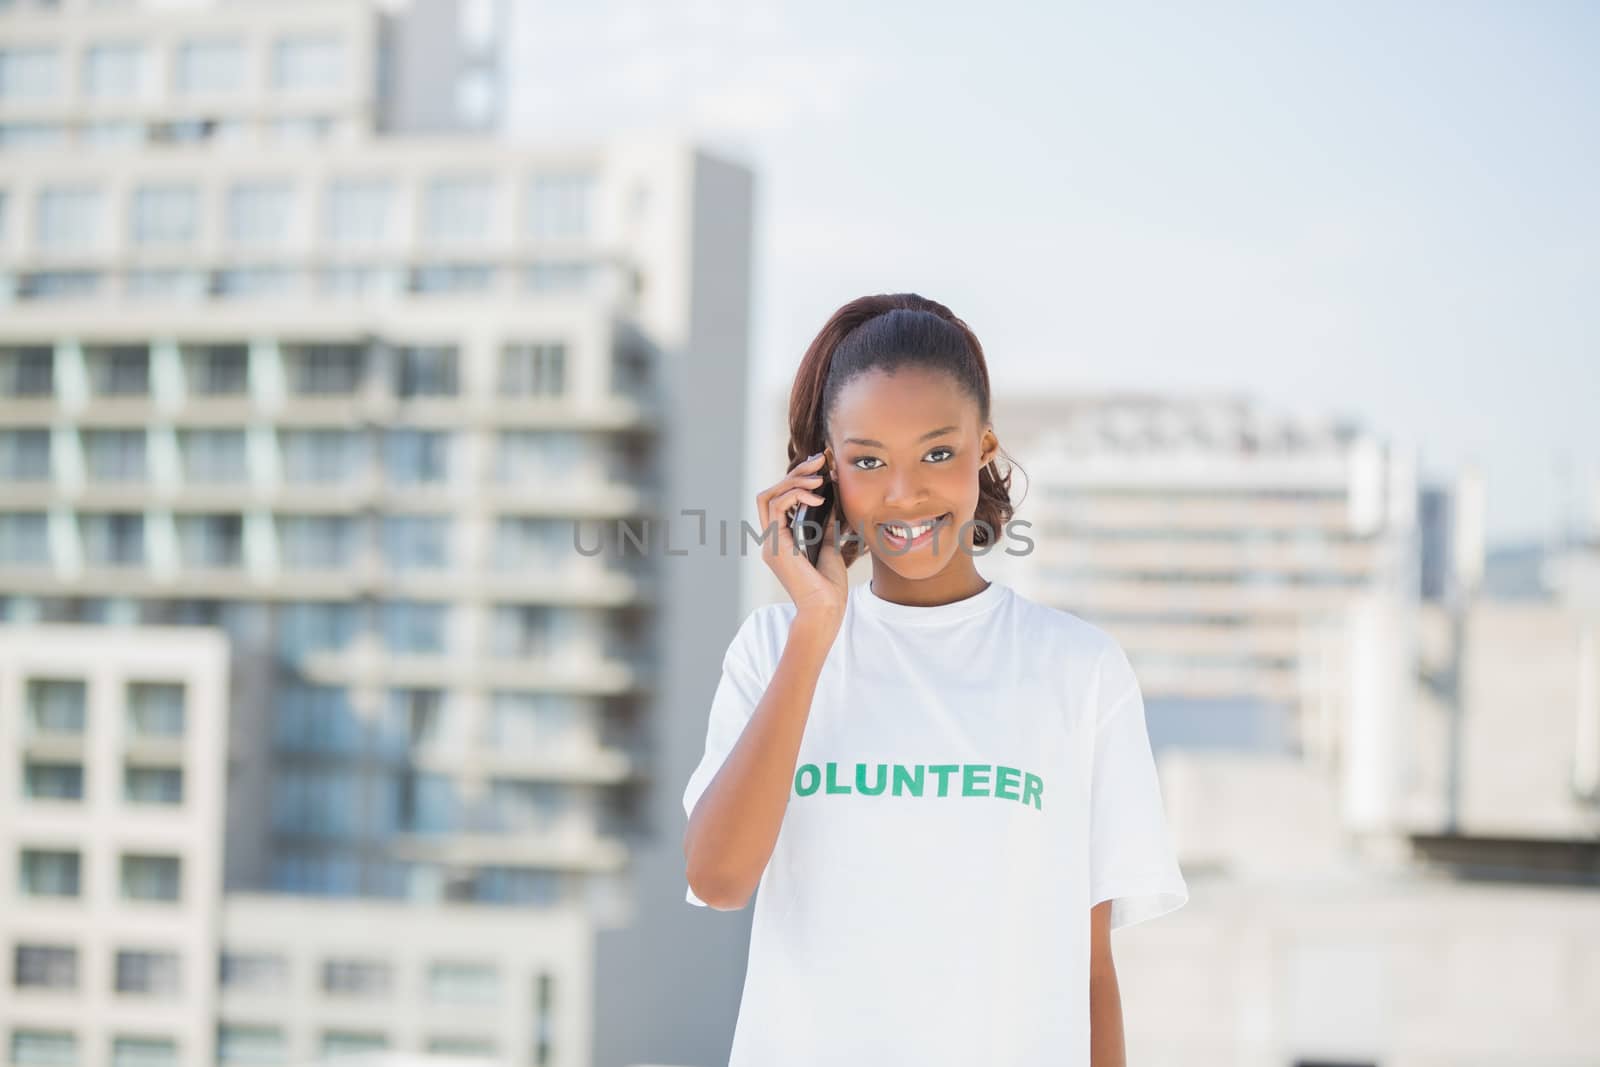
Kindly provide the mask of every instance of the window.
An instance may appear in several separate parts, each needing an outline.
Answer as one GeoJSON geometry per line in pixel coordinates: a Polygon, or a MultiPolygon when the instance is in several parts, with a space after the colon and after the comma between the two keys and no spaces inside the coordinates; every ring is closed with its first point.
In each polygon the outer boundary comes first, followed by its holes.
{"type": "Polygon", "coordinates": [[[291,602],[279,607],[279,629],[280,651],[283,657],[292,661],[309,654],[341,651],[355,635],[357,624],[356,605],[343,602],[291,602]]]}
{"type": "Polygon", "coordinates": [[[547,833],[555,830],[561,818],[568,811],[569,795],[563,784],[547,781],[494,780],[490,783],[489,800],[492,822],[497,831],[508,833],[547,833]]]}
{"type": "Polygon", "coordinates": [[[453,833],[460,830],[460,808],[456,785],[450,778],[440,774],[418,773],[406,768],[390,780],[393,802],[394,824],[387,828],[398,833],[437,834],[453,833]]]}
{"type": "Polygon", "coordinates": [[[339,88],[344,78],[344,52],[342,43],[337,37],[307,36],[287,37],[275,42],[272,55],[272,86],[284,90],[326,90],[339,88]]]}
{"type": "Polygon", "coordinates": [[[402,398],[426,396],[457,396],[457,373],[458,353],[454,346],[412,346],[399,348],[396,352],[397,381],[396,392],[402,398]]]}
{"type": "Polygon", "coordinates": [[[47,514],[42,513],[0,513],[0,565],[9,566],[48,567],[51,562],[47,514]]]}
{"type": "Polygon", "coordinates": [[[116,953],[114,987],[116,992],[158,996],[175,996],[180,990],[180,959],[176,952],[120,950],[116,953]]]}
{"type": "Polygon", "coordinates": [[[511,691],[496,691],[492,698],[488,742],[497,749],[554,752],[581,746],[593,736],[586,734],[587,717],[583,706],[577,698],[551,693],[511,691]]]}
{"type": "Polygon", "coordinates": [[[238,514],[209,514],[205,515],[179,515],[175,521],[180,560],[186,568],[237,568],[243,564],[243,517],[238,514]]]}
{"type": "Polygon", "coordinates": [[[143,482],[146,478],[146,433],[143,429],[132,430],[96,429],[83,431],[83,442],[88,478],[94,482],[143,482]]]}
{"type": "Polygon", "coordinates": [[[246,434],[244,430],[224,429],[187,429],[179,431],[178,440],[185,481],[192,484],[216,484],[239,485],[249,481],[246,434]]]}
{"type": "Polygon", "coordinates": [[[492,656],[525,658],[550,656],[555,646],[554,637],[555,629],[554,609],[543,605],[501,605],[495,605],[492,620],[491,643],[492,656]]]}
{"type": "Polygon", "coordinates": [[[206,93],[235,91],[241,88],[247,67],[245,48],[241,42],[228,40],[186,41],[178,46],[175,64],[175,86],[179,93],[206,93]]]}
{"type": "Polygon", "coordinates": [[[521,867],[486,867],[479,871],[474,888],[474,899],[480,902],[513,905],[529,905],[548,906],[557,904],[561,899],[561,880],[557,872],[545,869],[521,867]]]}
{"type": "Polygon", "coordinates": [[[395,485],[441,484],[448,476],[450,434],[446,431],[400,430],[387,430],[385,437],[385,466],[388,480],[395,485]]]}
{"type": "Polygon", "coordinates": [[[93,97],[135,98],[143,94],[143,52],[137,44],[116,43],[90,46],[84,54],[82,70],[84,94],[93,97]]]}
{"type": "Polygon", "coordinates": [[[113,1040],[111,1067],[177,1067],[178,1061],[176,1043],[171,1039],[118,1037],[113,1040]]]}
{"type": "Polygon", "coordinates": [[[361,386],[366,362],[366,353],[362,346],[343,344],[289,346],[284,353],[284,358],[291,371],[291,388],[296,395],[313,396],[338,396],[355,394],[361,386]]]}
{"type": "Polygon", "coordinates": [[[27,429],[23,430],[0,430],[0,480],[24,482],[48,481],[50,477],[51,433],[46,429],[27,429]]]}
{"type": "Polygon", "coordinates": [[[31,944],[20,944],[15,947],[14,964],[14,983],[17,988],[55,989],[62,990],[74,989],[77,985],[78,955],[75,947],[31,944]]]}
{"type": "Polygon", "coordinates": [[[87,686],[84,681],[67,679],[29,679],[27,689],[27,711],[29,728],[34,734],[81,735],[85,729],[87,698],[87,686]]]}
{"type": "Polygon", "coordinates": [[[440,178],[428,183],[424,196],[423,227],[425,237],[437,240],[483,240],[489,237],[494,210],[492,182],[486,178],[440,178]]]}
{"type": "Polygon", "coordinates": [[[355,860],[347,855],[307,854],[288,849],[277,849],[274,854],[270,875],[271,888],[280,892],[335,896],[352,896],[358,891],[358,869],[355,860]]]}
{"type": "Polygon", "coordinates": [[[123,148],[144,144],[147,130],[145,124],[130,120],[95,120],[84,123],[79,129],[79,143],[95,148],[123,148]]]}
{"type": "Polygon", "coordinates": [[[382,960],[341,958],[325,960],[323,965],[321,987],[325,992],[357,996],[379,996],[389,993],[392,981],[392,967],[382,960]]]}
{"type": "Polygon", "coordinates": [[[37,195],[35,235],[39,248],[50,251],[79,251],[91,249],[98,245],[103,235],[103,196],[97,189],[86,187],[55,187],[42,189],[37,195]]]}
{"type": "Polygon", "coordinates": [[[17,1029],[12,1032],[10,1063],[15,1067],[76,1067],[78,1060],[76,1036],[72,1032],[17,1029]]]}
{"type": "Polygon", "coordinates": [[[219,981],[223,989],[263,993],[280,992],[288,986],[288,964],[285,958],[267,953],[225,952],[221,956],[219,968],[219,981]]]}
{"type": "Polygon", "coordinates": [[[434,1055],[470,1059],[493,1059],[497,1056],[495,1043],[490,1039],[452,1036],[428,1038],[427,1051],[434,1055]]]}
{"type": "Polygon", "coordinates": [[[566,555],[572,551],[573,520],[502,516],[497,519],[493,547],[493,565],[495,569],[508,571],[549,570],[566,561],[566,555]]]}
{"type": "Polygon", "coordinates": [[[449,605],[408,601],[391,601],[383,604],[381,610],[382,637],[387,651],[392,655],[407,654],[441,654],[447,650],[446,629],[449,605]]]}
{"type": "Polygon", "coordinates": [[[128,732],[132,737],[182,737],[185,727],[185,686],[181,683],[149,682],[130,682],[127,687],[128,732]]]}
{"type": "Polygon", "coordinates": [[[20,889],[25,896],[74,898],[80,895],[80,856],[78,852],[67,850],[22,849],[20,865],[20,889]]]}
{"type": "Polygon", "coordinates": [[[136,513],[83,514],[79,520],[84,559],[90,564],[97,566],[141,566],[144,561],[144,515],[136,513]]]}
{"type": "Polygon", "coordinates": [[[249,349],[242,344],[183,345],[182,354],[186,372],[188,390],[193,394],[205,396],[220,396],[243,395],[248,391],[249,349]]]}
{"type": "Polygon", "coordinates": [[[44,762],[29,760],[24,765],[24,796],[31,800],[80,801],[84,798],[82,764],[44,762]]]}
{"type": "Polygon", "coordinates": [[[217,1049],[218,1063],[224,1067],[247,1067],[268,1067],[285,1063],[287,1058],[283,1031],[273,1027],[224,1025],[218,1028],[217,1049]]]}
{"type": "Polygon", "coordinates": [[[514,430],[500,432],[496,457],[496,480],[502,483],[514,483],[538,485],[571,479],[583,463],[586,451],[584,437],[576,432],[554,431],[514,430]]]}
{"type": "Polygon", "coordinates": [[[209,275],[206,271],[188,268],[136,268],[124,272],[124,294],[135,299],[157,299],[163,301],[198,301],[208,296],[209,275]]]}
{"type": "Polygon", "coordinates": [[[388,1049],[388,1041],[382,1034],[361,1032],[329,1031],[324,1033],[322,1041],[322,1055],[328,1058],[339,1056],[381,1051],[388,1049]]]}
{"type": "Polygon", "coordinates": [[[191,244],[198,235],[199,209],[198,192],[192,185],[142,186],[133,192],[130,239],[136,244],[191,244]]]}
{"type": "Polygon", "coordinates": [[[227,234],[230,241],[236,244],[256,247],[283,245],[289,235],[293,190],[287,182],[257,182],[236,185],[228,191],[226,204],[227,234]]]}
{"type": "Polygon", "coordinates": [[[171,856],[125,854],[121,858],[121,894],[124,899],[142,901],[175,902],[180,899],[181,861],[179,857],[171,856]]]}
{"type": "Polygon", "coordinates": [[[291,484],[330,484],[355,480],[363,471],[366,440],[353,431],[326,429],[280,430],[284,479],[291,484]]]}
{"type": "Polygon", "coordinates": [[[449,552],[450,518],[446,516],[416,515],[390,515],[383,518],[383,536],[385,563],[391,570],[402,571],[440,569],[449,566],[449,552]]]}
{"type": "Polygon", "coordinates": [[[488,292],[494,285],[497,272],[493,266],[484,264],[437,263],[420,265],[411,272],[410,291],[418,293],[461,293],[488,292]]]}
{"type": "Polygon", "coordinates": [[[25,47],[0,48],[0,100],[41,100],[56,96],[60,93],[60,57],[56,50],[49,48],[25,47]]]}
{"type": "Polygon", "coordinates": [[[277,695],[275,715],[275,743],[280,752],[354,753],[359,747],[361,740],[361,724],[350,702],[348,691],[341,687],[287,681],[281,684],[277,695]]]}
{"type": "Polygon", "coordinates": [[[180,768],[131,766],[125,767],[124,788],[124,801],[130,804],[141,805],[180,805],[183,801],[183,773],[180,768]]]}
{"type": "Polygon", "coordinates": [[[583,289],[589,281],[590,269],[588,264],[580,261],[555,261],[547,260],[532,263],[524,270],[524,285],[529,292],[575,292],[583,289]]]}
{"type": "Polygon", "coordinates": [[[500,393],[505,396],[518,397],[532,396],[559,397],[565,390],[566,345],[559,343],[507,344],[502,354],[500,385],[500,393]]]}
{"type": "Polygon", "coordinates": [[[384,241],[391,236],[390,222],[393,206],[394,189],[392,183],[383,179],[340,179],[329,185],[325,206],[324,228],[327,239],[333,243],[363,243],[384,241]]]}
{"type": "Polygon", "coordinates": [[[280,517],[277,522],[281,563],[286,567],[327,569],[347,567],[353,562],[355,523],[350,517],[317,515],[291,515],[280,517]]]}
{"type": "Polygon", "coordinates": [[[213,290],[219,298],[254,298],[287,295],[292,292],[303,277],[301,273],[293,269],[279,266],[229,267],[216,271],[213,276],[213,290]]]}
{"type": "Polygon", "coordinates": [[[149,348],[145,345],[110,345],[89,348],[84,355],[89,368],[91,391],[98,396],[143,396],[149,392],[149,348]]]}
{"type": "Polygon", "coordinates": [[[59,146],[66,143],[66,127],[60,123],[34,122],[9,122],[0,124],[0,149],[23,149],[59,146]]]}
{"type": "Polygon", "coordinates": [[[54,349],[46,346],[0,348],[0,395],[20,398],[29,397],[47,397],[53,394],[54,349]]]}
{"type": "Polygon", "coordinates": [[[443,690],[404,688],[389,690],[388,712],[383,739],[384,746],[390,753],[435,745],[445,738],[445,695],[443,690]]]}
{"type": "Polygon", "coordinates": [[[535,176],[529,185],[526,223],[526,235],[535,238],[576,238],[588,235],[590,220],[590,203],[594,186],[593,176],[586,174],[548,174],[535,176]]]}
{"type": "Polygon", "coordinates": [[[499,995],[499,976],[494,964],[452,961],[431,963],[427,976],[428,998],[436,1003],[451,1004],[493,1004],[499,995]]]}

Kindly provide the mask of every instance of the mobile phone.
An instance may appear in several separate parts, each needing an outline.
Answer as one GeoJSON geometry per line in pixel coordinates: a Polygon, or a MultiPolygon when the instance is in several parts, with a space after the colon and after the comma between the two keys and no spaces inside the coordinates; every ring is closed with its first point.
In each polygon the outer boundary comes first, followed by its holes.
{"type": "Polygon", "coordinates": [[[798,547],[802,548],[813,567],[817,564],[824,541],[829,532],[829,525],[833,508],[832,480],[825,480],[814,492],[823,498],[822,505],[812,505],[805,503],[800,504],[791,523],[791,531],[798,547]]]}

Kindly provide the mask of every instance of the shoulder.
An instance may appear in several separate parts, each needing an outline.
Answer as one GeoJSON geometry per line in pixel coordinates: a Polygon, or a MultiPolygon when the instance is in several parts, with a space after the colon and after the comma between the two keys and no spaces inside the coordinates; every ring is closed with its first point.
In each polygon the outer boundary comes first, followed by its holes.
{"type": "Polygon", "coordinates": [[[797,611],[796,606],[791,600],[760,605],[746,613],[729,645],[728,655],[740,657],[759,670],[766,668],[780,656],[797,611]]]}
{"type": "Polygon", "coordinates": [[[1118,639],[1106,629],[1068,610],[1032,599],[1012,588],[1011,594],[1017,633],[1022,634],[1046,662],[1058,664],[1065,675],[1064,682],[1068,692],[1089,698],[1089,702],[1105,708],[1123,699],[1136,684],[1128,655],[1118,639]]]}

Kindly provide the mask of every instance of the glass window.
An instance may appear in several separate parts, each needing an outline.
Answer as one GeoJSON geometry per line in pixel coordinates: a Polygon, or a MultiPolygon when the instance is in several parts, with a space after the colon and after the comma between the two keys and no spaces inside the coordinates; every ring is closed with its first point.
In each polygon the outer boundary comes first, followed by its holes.
{"type": "Polygon", "coordinates": [[[190,244],[197,238],[199,219],[199,196],[195,187],[185,185],[142,186],[135,190],[132,203],[130,236],[135,244],[190,244]]]}
{"type": "Polygon", "coordinates": [[[149,394],[149,349],[147,345],[108,345],[91,347],[84,352],[89,371],[91,390],[96,396],[135,396],[149,394]]]}
{"type": "Polygon", "coordinates": [[[276,1027],[224,1025],[218,1028],[218,1062],[225,1067],[270,1067],[287,1062],[287,1054],[283,1032],[276,1027]]]}
{"type": "Polygon", "coordinates": [[[14,956],[14,985],[18,988],[74,989],[77,985],[78,952],[76,948],[68,946],[29,944],[17,944],[14,956]]]}
{"type": "Polygon", "coordinates": [[[572,551],[573,521],[526,517],[501,517],[497,518],[493,548],[493,565],[495,569],[520,571],[552,569],[572,551]]]}
{"type": "Polygon", "coordinates": [[[561,896],[561,883],[559,875],[552,870],[520,867],[488,867],[481,869],[475,881],[474,899],[481,902],[517,905],[553,905],[559,903],[561,896]]]}
{"type": "Polygon", "coordinates": [[[284,38],[274,43],[272,58],[272,84],[274,88],[288,90],[324,90],[340,88],[344,77],[344,43],[335,37],[304,35],[284,38]]]}
{"type": "Polygon", "coordinates": [[[40,734],[81,735],[85,732],[87,697],[87,683],[81,680],[71,679],[44,679],[37,678],[27,680],[27,708],[28,724],[31,731],[40,734]]]}
{"type": "Polygon", "coordinates": [[[500,395],[514,397],[533,396],[556,397],[564,393],[566,385],[566,346],[561,343],[508,344],[502,352],[500,383],[500,395]]]}
{"type": "Polygon", "coordinates": [[[144,563],[144,515],[140,513],[81,514],[79,524],[84,557],[87,563],[98,566],[138,566],[144,563]]]}
{"type": "Polygon", "coordinates": [[[159,996],[175,996],[180,990],[180,961],[177,952],[120,949],[115,956],[115,992],[159,996]]]}
{"type": "Polygon", "coordinates": [[[288,238],[293,202],[293,190],[288,182],[253,182],[237,184],[228,190],[226,205],[227,234],[230,241],[236,244],[255,246],[275,246],[284,244],[288,238]]]}
{"type": "Polygon", "coordinates": [[[357,996],[376,996],[388,994],[392,984],[392,969],[389,963],[381,960],[344,958],[325,960],[323,964],[321,987],[325,992],[357,996]]]}
{"type": "Polygon", "coordinates": [[[166,805],[180,805],[183,801],[183,773],[181,768],[159,767],[126,766],[124,781],[124,800],[131,804],[166,805]]]}
{"type": "Polygon", "coordinates": [[[341,179],[333,182],[327,190],[324,225],[326,238],[333,243],[352,243],[381,242],[391,237],[391,216],[393,211],[394,183],[384,179],[341,179]]]}
{"type": "Polygon", "coordinates": [[[492,655],[521,658],[549,656],[554,649],[555,626],[554,609],[544,605],[512,605],[500,604],[493,607],[491,642],[492,655]]]}
{"type": "Polygon", "coordinates": [[[567,261],[546,260],[533,263],[524,270],[524,285],[529,292],[575,292],[585,288],[590,278],[590,264],[580,261],[567,261]]]}
{"type": "Polygon", "coordinates": [[[54,48],[26,47],[13,47],[0,48],[0,100],[40,100],[60,95],[60,56],[54,48]]]}
{"type": "Polygon", "coordinates": [[[0,430],[0,480],[13,481],[48,481],[50,477],[51,435],[49,429],[26,429],[22,430],[0,430]]]}
{"type": "Polygon", "coordinates": [[[35,235],[39,248],[52,251],[75,251],[95,248],[103,238],[103,196],[97,188],[79,187],[47,187],[37,193],[35,235]]]}
{"type": "Polygon", "coordinates": [[[366,351],[361,345],[343,344],[288,345],[283,352],[284,360],[290,369],[292,390],[295,394],[326,396],[354,394],[360,388],[366,364],[366,351]]]}
{"type": "Polygon", "coordinates": [[[143,482],[146,478],[146,432],[141,429],[93,429],[83,431],[83,444],[88,478],[94,482],[143,482]]]}
{"type": "Polygon", "coordinates": [[[207,396],[242,395],[248,391],[249,350],[244,344],[200,344],[183,346],[182,355],[185,366],[188,390],[193,394],[207,396]]]}
{"type": "Polygon", "coordinates": [[[388,479],[395,485],[439,484],[446,480],[448,473],[450,435],[449,431],[387,430],[385,437],[385,466],[388,479]]]}
{"type": "Polygon", "coordinates": [[[123,148],[141,145],[146,141],[147,124],[132,120],[92,120],[80,126],[79,139],[80,143],[96,148],[123,148]]]}
{"type": "Polygon", "coordinates": [[[75,1067],[78,1061],[76,1036],[71,1032],[46,1031],[27,1029],[17,1029],[12,1032],[10,1063],[16,1067],[75,1067]]]}
{"type": "Polygon", "coordinates": [[[127,688],[128,732],[135,737],[182,737],[185,727],[185,705],[186,687],[181,683],[153,682],[129,682],[127,688]]]}
{"type": "Polygon", "coordinates": [[[343,568],[354,561],[355,523],[350,517],[318,515],[289,515],[280,517],[277,522],[281,562],[287,568],[343,568]]]}
{"type": "Polygon", "coordinates": [[[401,688],[389,690],[388,714],[380,740],[381,747],[391,754],[412,748],[436,746],[446,738],[446,704],[444,691],[436,689],[401,688]]]}
{"type": "Polygon", "coordinates": [[[414,772],[408,768],[393,776],[390,781],[395,823],[388,829],[399,833],[432,834],[454,833],[460,830],[460,805],[455,782],[445,775],[414,772]]]}
{"type": "Polygon", "coordinates": [[[482,240],[490,237],[491,221],[494,216],[493,185],[488,178],[440,178],[427,183],[424,196],[423,229],[426,237],[438,240],[482,240]]]}
{"type": "Polygon", "coordinates": [[[81,869],[79,852],[67,850],[25,849],[21,853],[20,874],[20,890],[25,896],[74,898],[80,895],[81,869]]]}
{"type": "Polygon", "coordinates": [[[30,800],[81,801],[84,795],[83,786],[83,770],[81,764],[41,762],[30,760],[24,764],[24,795],[30,800]]]}
{"type": "Polygon", "coordinates": [[[337,1031],[328,1031],[323,1034],[321,1050],[324,1057],[330,1057],[382,1051],[388,1048],[388,1040],[383,1034],[374,1033],[337,1031]]]}
{"type": "Polygon", "coordinates": [[[545,174],[534,176],[529,187],[526,220],[526,235],[535,238],[577,238],[588,235],[590,224],[590,205],[595,183],[592,174],[545,174]]]}
{"type": "Polygon", "coordinates": [[[405,346],[395,351],[397,372],[396,391],[401,398],[427,396],[456,396],[458,387],[457,368],[459,351],[453,346],[405,346]]]}
{"type": "Polygon", "coordinates": [[[445,516],[391,515],[383,517],[383,537],[385,560],[389,568],[398,571],[437,569],[447,567],[449,563],[450,518],[445,516]]]}
{"type": "Polygon", "coordinates": [[[270,874],[271,888],[281,892],[336,896],[352,896],[358,891],[358,866],[354,859],[347,855],[307,854],[287,849],[275,851],[270,874]]]}
{"type": "Polygon", "coordinates": [[[48,523],[48,516],[43,513],[0,513],[0,563],[15,566],[48,567],[51,562],[48,523]]]}
{"type": "Polygon", "coordinates": [[[135,98],[143,94],[143,52],[139,45],[131,43],[109,43],[90,46],[84,53],[82,71],[84,94],[93,97],[135,98]]]}
{"type": "Polygon", "coordinates": [[[288,985],[288,963],[284,957],[266,953],[249,953],[224,951],[220,959],[219,972],[220,984],[224,989],[257,992],[282,992],[288,985]]]}
{"type": "Polygon", "coordinates": [[[303,277],[301,272],[291,268],[268,266],[233,267],[217,270],[213,275],[213,292],[220,298],[254,298],[286,295],[292,293],[303,277]]]}
{"type": "Polygon", "coordinates": [[[175,522],[180,560],[185,567],[200,568],[238,568],[243,563],[243,522],[240,514],[208,514],[204,515],[178,515],[175,522]]]}
{"type": "Polygon", "coordinates": [[[500,432],[496,460],[496,480],[502,483],[517,483],[535,485],[566,481],[573,478],[582,464],[586,451],[584,437],[576,432],[562,431],[514,430],[500,432]]]}
{"type": "Polygon", "coordinates": [[[291,484],[328,484],[354,480],[363,473],[365,440],[353,431],[326,429],[280,430],[284,479],[291,484]]]}
{"type": "Polygon", "coordinates": [[[177,1044],[171,1039],[118,1037],[113,1040],[111,1067],[178,1067],[177,1044]]]}
{"type": "Polygon", "coordinates": [[[246,431],[231,429],[187,429],[179,431],[179,445],[184,478],[187,482],[197,484],[225,484],[238,485],[249,481],[246,431]]]}
{"type": "Polygon", "coordinates": [[[278,689],[275,712],[275,744],[280,752],[354,753],[361,743],[361,723],[350,702],[348,691],[342,687],[317,685],[298,682],[283,682],[278,689]]]}
{"type": "Polygon", "coordinates": [[[427,976],[427,995],[433,1002],[448,1004],[493,1004],[499,996],[499,975],[496,967],[490,963],[449,961],[431,963],[427,976]]]}
{"type": "Polygon", "coordinates": [[[493,1039],[450,1036],[452,1037],[430,1037],[427,1042],[427,1051],[432,1055],[452,1057],[459,1059],[494,1059],[497,1054],[493,1039]]]}
{"type": "Polygon", "coordinates": [[[0,149],[25,149],[60,146],[67,142],[67,129],[62,123],[25,121],[0,123],[0,149]]]}
{"type": "Polygon", "coordinates": [[[391,601],[383,604],[381,610],[382,637],[386,648],[391,654],[440,654],[447,650],[446,628],[449,605],[408,601],[391,601]]]}
{"type": "Polygon", "coordinates": [[[129,900],[171,902],[179,901],[181,885],[181,858],[174,856],[126,854],[120,858],[121,897],[129,900]]]}
{"type": "Polygon", "coordinates": [[[175,59],[175,87],[181,93],[205,93],[234,91],[243,87],[246,68],[246,52],[242,42],[230,40],[186,41],[179,45],[175,59]]]}
{"type": "Polygon", "coordinates": [[[508,833],[547,833],[555,829],[569,805],[568,792],[561,783],[544,781],[494,780],[490,783],[489,796],[493,825],[497,831],[508,833]]]}
{"type": "Polygon", "coordinates": [[[279,630],[280,654],[286,659],[295,661],[309,654],[341,651],[355,635],[357,624],[356,605],[343,602],[295,602],[281,605],[279,609],[279,630]]]}
{"type": "Polygon", "coordinates": [[[0,395],[15,397],[45,397],[53,394],[54,349],[50,347],[39,345],[0,348],[0,395]]]}
{"type": "Polygon", "coordinates": [[[551,693],[512,691],[496,691],[492,697],[489,743],[497,748],[550,752],[557,752],[585,741],[588,719],[584,707],[577,698],[551,693]]]}
{"type": "Polygon", "coordinates": [[[494,286],[497,272],[492,265],[476,264],[445,263],[420,265],[411,271],[410,291],[421,293],[467,293],[488,291],[494,286]]]}

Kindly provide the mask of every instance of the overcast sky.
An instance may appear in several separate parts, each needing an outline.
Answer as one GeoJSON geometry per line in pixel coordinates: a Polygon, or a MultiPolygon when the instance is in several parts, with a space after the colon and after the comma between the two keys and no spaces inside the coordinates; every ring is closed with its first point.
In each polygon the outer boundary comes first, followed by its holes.
{"type": "Polygon", "coordinates": [[[1036,384],[1244,390],[1272,410],[1354,417],[1419,453],[1428,475],[1475,461],[1488,477],[1489,532],[1496,541],[1545,536],[1578,508],[1586,478],[1600,487],[1600,205],[1600,3],[1074,4],[707,0],[666,4],[583,0],[510,0],[527,16],[516,33],[522,91],[512,121],[522,131],[592,135],[674,128],[753,168],[758,175],[756,378],[767,390],[789,378],[805,346],[836,306],[863,293],[913,290],[948,304],[984,341],[997,390],[1036,384]]]}

